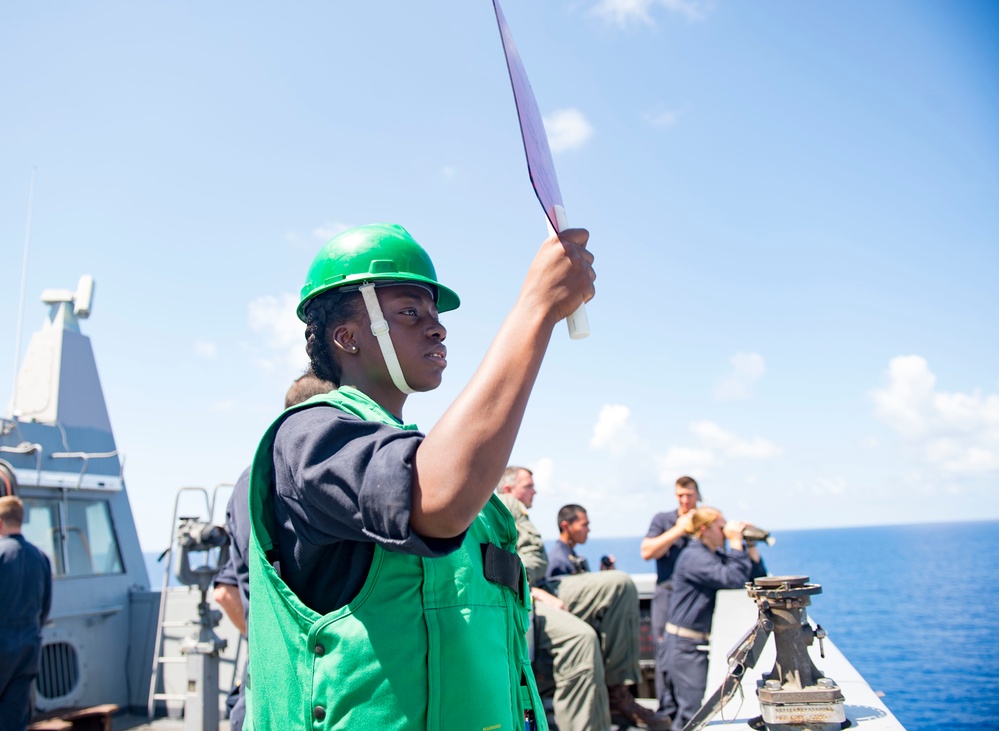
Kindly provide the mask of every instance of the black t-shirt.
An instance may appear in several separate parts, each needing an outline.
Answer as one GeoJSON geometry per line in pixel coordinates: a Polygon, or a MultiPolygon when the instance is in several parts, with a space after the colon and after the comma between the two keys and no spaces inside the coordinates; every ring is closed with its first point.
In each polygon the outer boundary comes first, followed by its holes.
{"type": "MultiPolygon", "coordinates": [[[[656,560],[657,578],[657,583],[662,583],[672,579],[677,559],[690,540],[689,536],[683,535],[674,542],[665,554],[656,560]]],[[[679,510],[657,513],[653,518],[646,537],[651,538],[657,537],[674,527],[679,517],[679,510]]]]}
{"type": "Polygon", "coordinates": [[[273,449],[275,484],[274,505],[281,578],[306,605],[323,615],[347,604],[356,596],[366,580],[376,543],[387,550],[426,557],[440,557],[459,549],[465,534],[449,539],[422,538],[410,528],[413,457],[424,436],[421,432],[368,422],[327,405],[317,405],[291,413],[278,428],[273,449]]]}
{"type": "Polygon", "coordinates": [[[577,555],[573,549],[561,540],[557,540],[553,546],[549,559],[546,578],[551,579],[555,577],[590,572],[588,561],[577,555]]]}

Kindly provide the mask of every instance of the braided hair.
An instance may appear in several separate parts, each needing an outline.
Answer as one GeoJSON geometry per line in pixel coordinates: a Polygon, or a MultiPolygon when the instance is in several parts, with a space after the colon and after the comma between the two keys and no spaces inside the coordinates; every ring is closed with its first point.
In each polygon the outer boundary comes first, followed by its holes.
{"type": "Polygon", "coordinates": [[[305,312],[306,318],[306,350],[309,357],[312,371],[319,379],[331,382],[338,387],[341,383],[342,374],[341,367],[336,355],[330,347],[328,335],[330,331],[347,321],[358,317],[363,310],[361,298],[356,291],[346,292],[340,289],[331,289],[315,297],[309,302],[305,312]]]}

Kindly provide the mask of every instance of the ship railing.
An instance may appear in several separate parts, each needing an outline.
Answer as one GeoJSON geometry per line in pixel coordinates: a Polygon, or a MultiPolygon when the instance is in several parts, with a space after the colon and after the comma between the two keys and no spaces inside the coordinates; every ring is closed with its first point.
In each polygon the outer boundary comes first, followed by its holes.
{"type": "Polygon", "coordinates": [[[25,443],[13,447],[5,446],[0,446],[0,452],[16,454],[36,454],[36,486],[40,485],[41,471],[41,464],[43,448],[41,444],[37,443],[25,443]]]}
{"type": "MultiPolygon", "coordinates": [[[[76,490],[81,488],[89,466],[89,460],[94,459],[103,459],[119,457],[119,479],[123,479],[124,461],[117,449],[111,451],[101,452],[68,451],[62,452],[54,452],[49,455],[51,459],[82,459],[83,463],[77,478],[76,490]]],[[[0,452],[28,455],[34,453],[36,457],[35,476],[34,486],[41,486],[42,478],[42,461],[44,449],[40,443],[25,443],[15,446],[0,446],[0,452]]]]}
{"type": "MultiPolygon", "coordinates": [[[[117,449],[107,452],[54,452],[50,455],[52,459],[83,459],[83,464],[77,482],[76,488],[79,489],[82,485],[83,480],[88,468],[90,459],[100,459],[118,457],[119,453],[117,449]]],[[[119,459],[119,480],[123,475],[123,464],[124,460],[119,459]]]]}

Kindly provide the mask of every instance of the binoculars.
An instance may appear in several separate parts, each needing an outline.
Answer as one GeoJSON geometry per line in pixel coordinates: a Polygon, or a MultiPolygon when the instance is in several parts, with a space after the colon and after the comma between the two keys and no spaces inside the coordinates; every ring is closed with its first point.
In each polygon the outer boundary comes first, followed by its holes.
{"type": "Polygon", "coordinates": [[[775,540],[767,530],[753,526],[748,526],[743,530],[742,535],[744,540],[752,542],[764,542],[769,546],[774,545],[775,540]]]}

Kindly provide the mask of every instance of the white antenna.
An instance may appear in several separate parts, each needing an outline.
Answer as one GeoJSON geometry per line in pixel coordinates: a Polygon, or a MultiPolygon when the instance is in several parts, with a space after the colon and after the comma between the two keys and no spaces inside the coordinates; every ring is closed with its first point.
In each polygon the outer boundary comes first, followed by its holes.
{"type": "Polygon", "coordinates": [[[17,393],[24,310],[29,246],[30,242],[33,201],[33,192],[35,181],[36,167],[33,166],[30,184],[26,232],[23,255],[19,310],[18,315],[15,354],[13,388],[11,403],[11,415],[15,414],[17,410],[17,393]]]}

